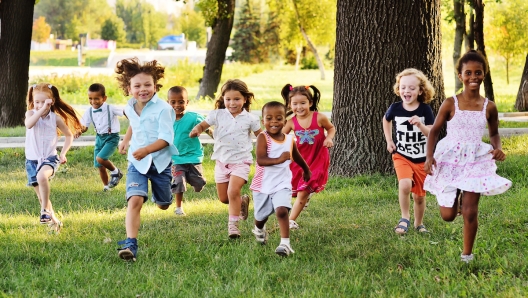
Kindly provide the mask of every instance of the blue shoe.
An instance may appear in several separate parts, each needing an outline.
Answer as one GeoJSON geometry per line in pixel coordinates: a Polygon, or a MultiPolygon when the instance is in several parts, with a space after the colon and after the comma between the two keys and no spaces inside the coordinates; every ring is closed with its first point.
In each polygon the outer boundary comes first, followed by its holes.
{"type": "Polygon", "coordinates": [[[109,189],[110,188],[113,188],[118,185],[118,184],[122,178],[123,177],[123,173],[118,169],[117,168],[118,172],[117,174],[111,174],[111,179],[108,184],[109,189]]]}
{"type": "Polygon", "coordinates": [[[136,261],[136,256],[138,248],[137,241],[137,239],[133,238],[127,238],[126,240],[120,241],[119,240],[118,245],[122,245],[122,247],[118,249],[118,256],[122,259],[126,261],[136,261]]]}

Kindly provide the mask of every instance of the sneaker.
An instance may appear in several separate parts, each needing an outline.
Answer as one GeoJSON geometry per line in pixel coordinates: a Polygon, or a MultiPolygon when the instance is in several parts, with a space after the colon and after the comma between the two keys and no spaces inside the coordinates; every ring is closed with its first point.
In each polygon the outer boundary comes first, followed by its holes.
{"type": "Polygon", "coordinates": [[[266,228],[260,229],[259,229],[256,227],[254,227],[254,228],[252,231],[255,236],[257,242],[258,242],[263,245],[266,244],[266,243],[268,239],[268,234],[265,229],[266,228]]]}
{"type": "Polygon", "coordinates": [[[174,212],[176,215],[180,216],[184,216],[186,215],[183,210],[182,208],[176,208],[174,212]]]}
{"type": "Polygon", "coordinates": [[[136,261],[136,256],[138,248],[137,241],[137,239],[133,238],[127,238],[126,240],[120,241],[119,240],[118,245],[122,245],[122,247],[118,249],[118,256],[122,259],[126,261],[136,261]]]}
{"type": "Polygon", "coordinates": [[[473,262],[474,256],[473,254],[467,255],[463,255],[462,253],[461,257],[461,261],[467,263],[471,262],[472,260],[473,262]]]}
{"type": "Polygon", "coordinates": [[[293,220],[289,220],[289,226],[290,230],[294,230],[299,229],[299,225],[293,220]]]}
{"type": "Polygon", "coordinates": [[[249,197],[247,194],[241,196],[241,206],[240,217],[242,220],[246,220],[248,217],[248,212],[250,198],[249,197]]]}
{"type": "Polygon", "coordinates": [[[118,169],[117,168],[118,172],[117,174],[111,174],[111,179],[108,185],[109,188],[113,188],[118,185],[118,184],[123,176],[123,173],[118,169]]]}
{"type": "Polygon", "coordinates": [[[111,191],[111,188],[107,185],[106,184],[103,188],[103,192],[111,191]]]}
{"type": "Polygon", "coordinates": [[[230,221],[228,225],[228,237],[232,239],[239,238],[241,234],[239,229],[238,226],[238,221],[230,221]]]}
{"type": "Polygon", "coordinates": [[[281,244],[276,248],[275,253],[277,254],[284,257],[288,256],[292,253],[294,253],[293,249],[288,245],[284,244],[281,244]]]}

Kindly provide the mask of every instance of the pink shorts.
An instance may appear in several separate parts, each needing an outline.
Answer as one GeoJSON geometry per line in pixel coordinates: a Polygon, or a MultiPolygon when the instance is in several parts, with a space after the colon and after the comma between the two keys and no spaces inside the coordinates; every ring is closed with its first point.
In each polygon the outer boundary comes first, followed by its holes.
{"type": "Polygon", "coordinates": [[[253,162],[250,160],[242,163],[232,164],[225,164],[217,160],[216,159],[215,170],[215,183],[226,183],[230,181],[230,176],[234,175],[243,179],[247,182],[248,180],[250,170],[250,166],[253,162]]]}

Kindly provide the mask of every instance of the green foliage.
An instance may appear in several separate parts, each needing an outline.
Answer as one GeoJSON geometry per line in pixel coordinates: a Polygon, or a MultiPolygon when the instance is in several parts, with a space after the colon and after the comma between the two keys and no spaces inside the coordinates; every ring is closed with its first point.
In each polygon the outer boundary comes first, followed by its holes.
{"type": "Polygon", "coordinates": [[[316,60],[314,56],[312,55],[305,55],[301,60],[301,69],[318,69],[318,65],[316,60]]]}
{"type": "Polygon", "coordinates": [[[126,33],[124,30],[124,24],[123,20],[116,16],[113,16],[107,20],[106,19],[101,28],[101,38],[104,40],[113,40],[118,42],[122,42],[126,40],[126,33]]]}
{"type": "Polygon", "coordinates": [[[40,16],[42,17],[37,18],[33,23],[32,32],[32,40],[38,42],[38,43],[42,43],[47,41],[50,35],[51,31],[51,26],[45,22],[45,17],[40,16]]]}
{"type": "Polygon", "coordinates": [[[196,3],[196,7],[199,9],[203,16],[205,21],[206,26],[210,27],[214,27],[216,20],[218,9],[218,1],[216,0],[201,0],[196,3]]]}
{"type": "Polygon", "coordinates": [[[199,47],[205,47],[206,43],[206,35],[205,20],[203,16],[199,13],[191,9],[187,8],[187,9],[183,11],[179,19],[179,23],[181,32],[185,34],[187,41],[195,41],[199,47]]]}
{"type": "MultiPolygon", "coordinates": [[[[73,51],[65,50],[63,51],[55,50],[53,51],[32,51],[30,57],[30,66],[78,66],[78,51],[73,51]]],[[[108,50],[90,50],[86,52],[86,61],[85,65],[93,67],[101,67],[106,66],[107,59],[110,51],[108,50]]],[[[53,75],[53,71],[50,71],[50,74],[53,75]]]]}
{"type": "Polygon", "coordinates": [[[236,31],[232,40],[231,46],[234,51],[231,57],[234,61],[257,64],[258,63],[267,62],[267,55],[263,55],[262,50],[263,41],[261,38],[260,20],[258,11],[254,5],[252,10],[251,0],[246,0],[246,1],[242,8],[238,14],[238,20],[235,26],[236,31]]]}

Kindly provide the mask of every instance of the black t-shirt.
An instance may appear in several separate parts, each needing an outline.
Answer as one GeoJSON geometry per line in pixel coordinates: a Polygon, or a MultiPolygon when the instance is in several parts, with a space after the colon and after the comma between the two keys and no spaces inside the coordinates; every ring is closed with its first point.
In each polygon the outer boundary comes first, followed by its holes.
{"type": "Polygon", "coordinates": [[[413,116],[418,116],[423,124],[428,125],[432,125],[434,122],[434,117],[433,112],[430,106],[422,102],[415,111],[408,111],[403,108],[402,102],[398,102],[392,104],[387,111],[384,118],[388,121],[394,121],[395,133],[394,142],[397,148],[397,152],[414,163],[420,163],[425,161],[426,151],[426,141],[427,139],[420,130],[414,125],[410,124],[408,120],[413,116]]]}

